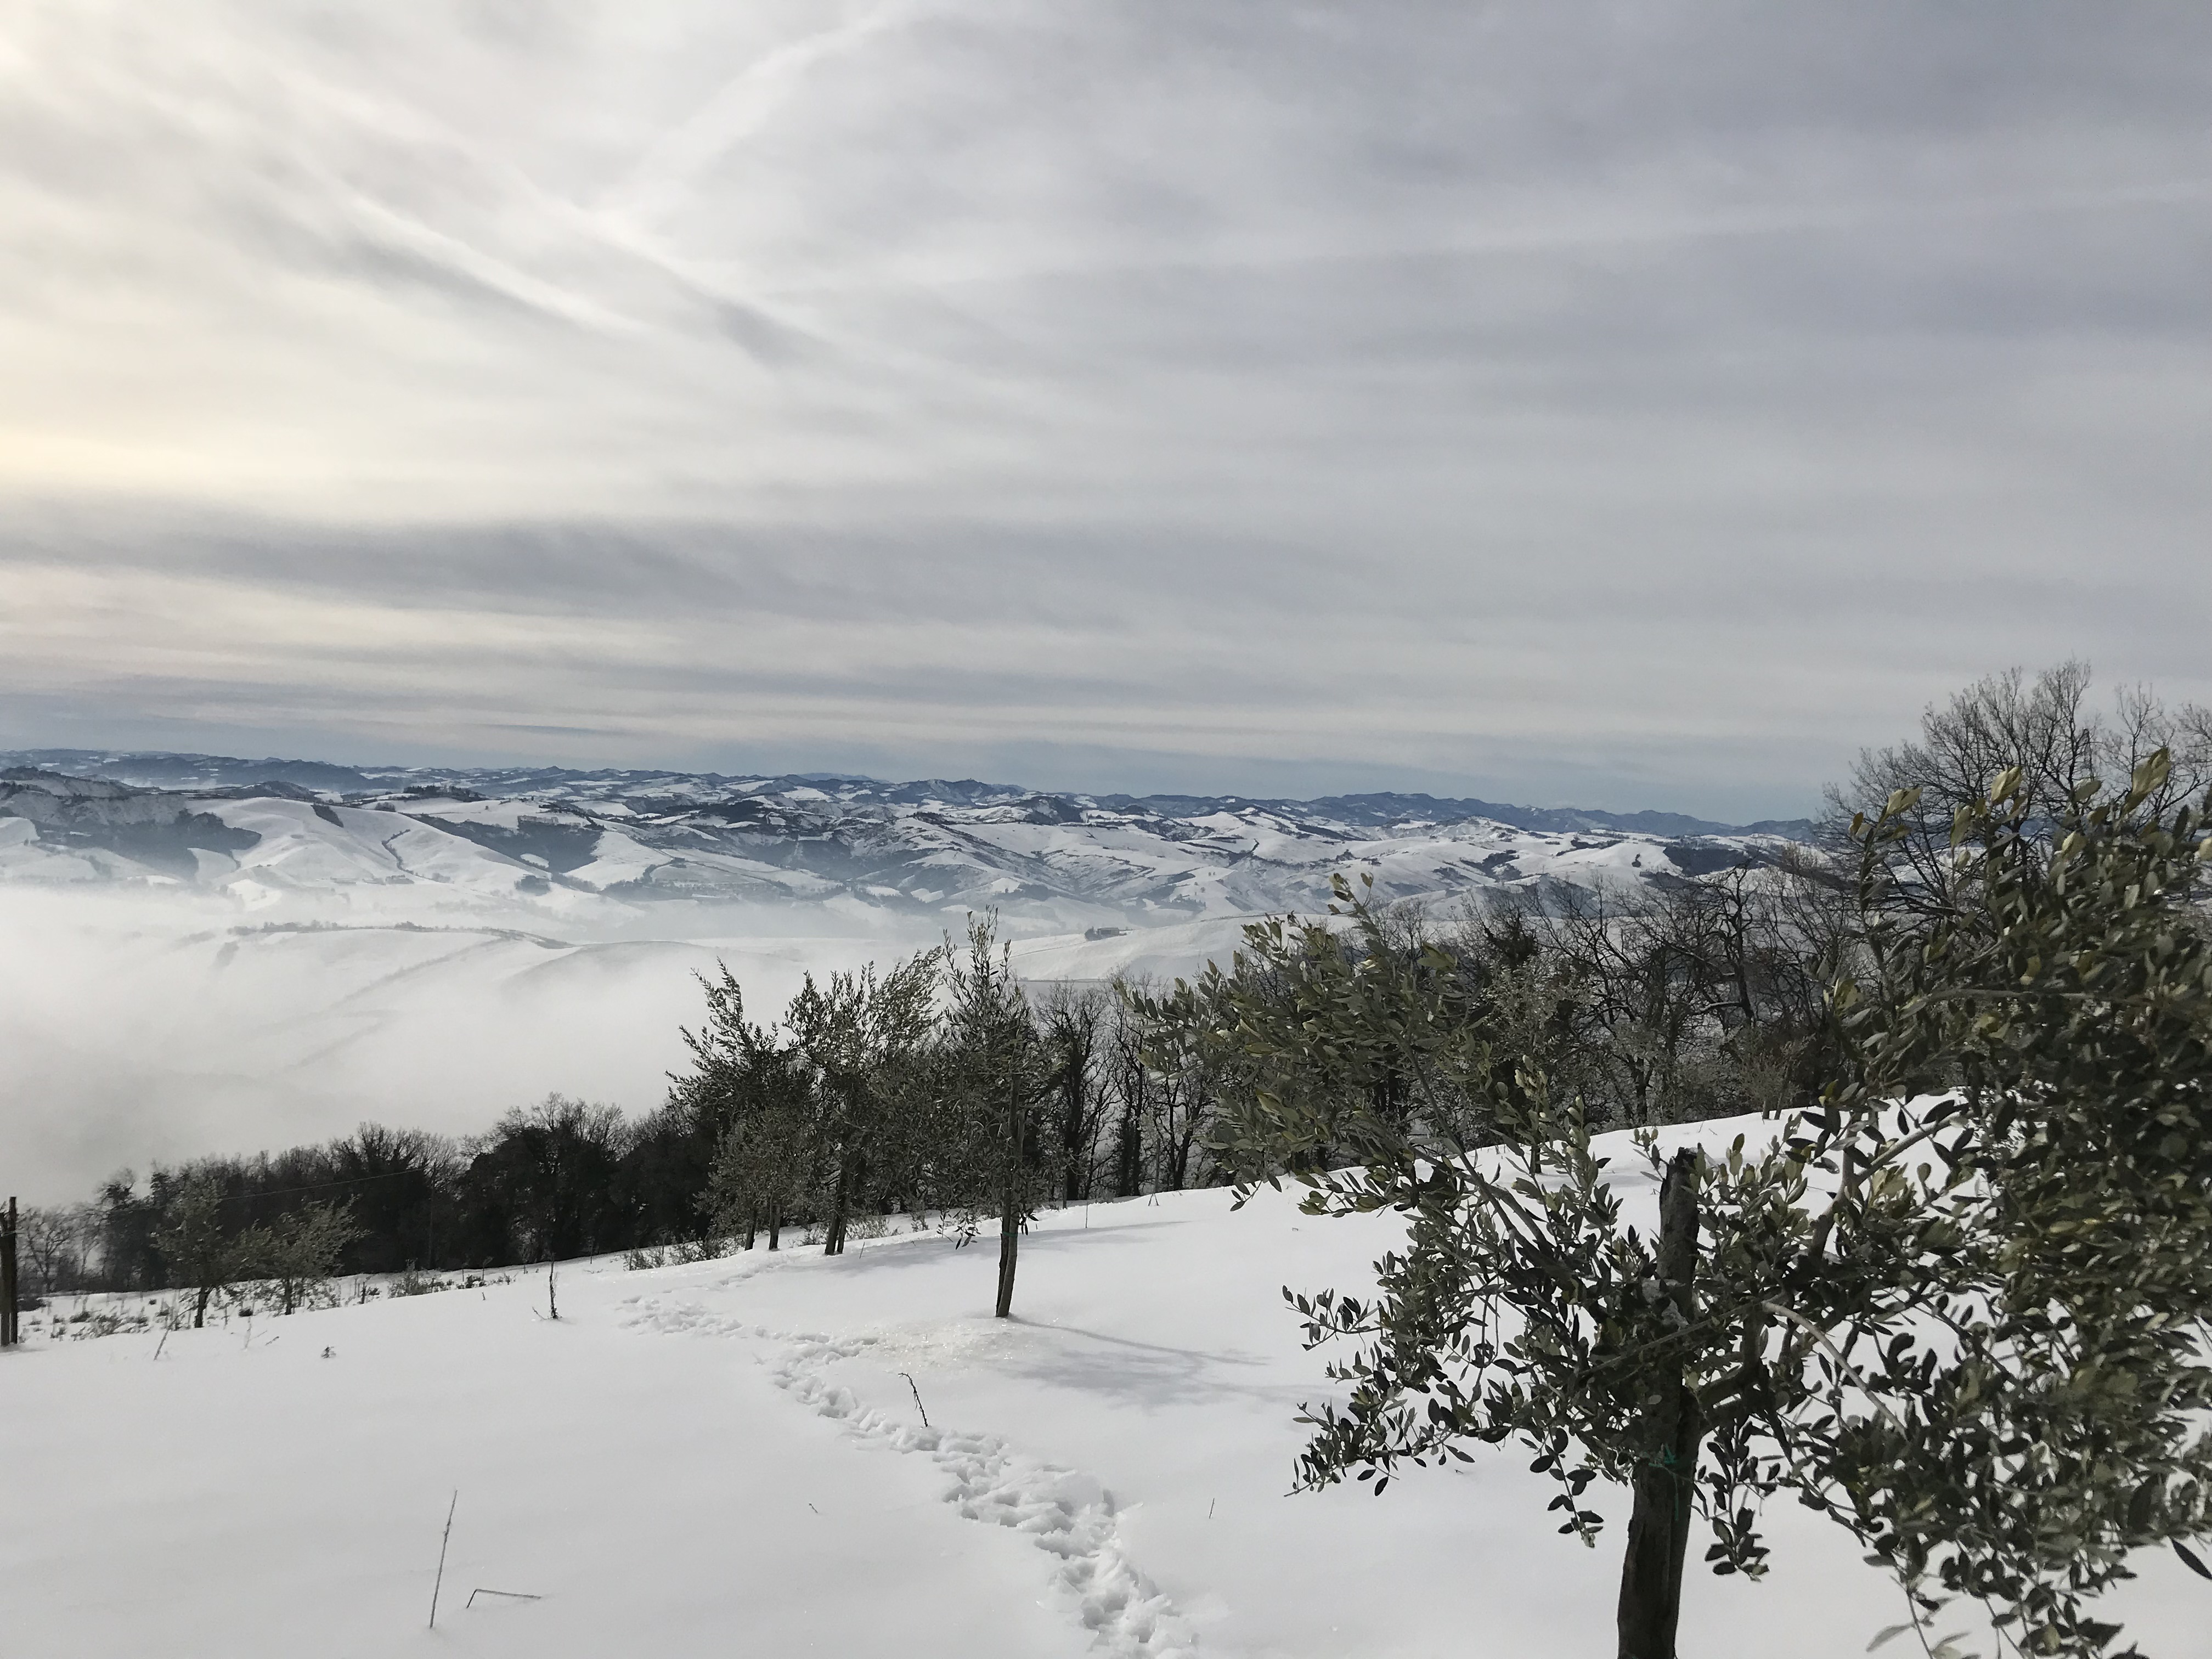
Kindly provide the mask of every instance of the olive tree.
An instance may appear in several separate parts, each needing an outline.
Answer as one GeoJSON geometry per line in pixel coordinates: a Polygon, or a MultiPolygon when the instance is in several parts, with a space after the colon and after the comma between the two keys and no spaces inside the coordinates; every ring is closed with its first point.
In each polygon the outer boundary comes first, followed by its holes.
{"type": "Polygon", "coordinates": [[[193,1328],[202,1328],[210,1304],[216,1293],[238,1276],[238,1252],[222,1222],[223,1191],[218,1180],[211,1174],[198,1170],[186,1176],[176,1187],[152,1236],[152,1245],[160,1256],[167,1283],[192,1291],[193,1328]]]}
{"type": "Polygon", "coordinates": [[[1052,1079],[1045,1044],[1024,991],[1012,971],[1009,950],[995,939],[993,918],[970,917],[965,954],[948,952],[950,995],[944,1024],[942,1075],[953,1107],[946,1120],[957,1127],[957,1156],[963,1173],[965,1229],[970,1231],[982,1215],[995,1218],[1000,1243],[994,1316],[1011,1318],[1021,1233],[1049,1191],[1062,1147],[1045,1132],[1042,1109],[1052,1079]]]}
{"type": "Polygon", "coordinates": [[[872,964],[856,973],[835,973],[823,983],[808,975],[787,1007],[784,1022],[805,1073],[814,1115],[810,1135],[819,1203],[824,1212],[824,1254],[843,1253],[854,1209],[878,1194],[902,1139],[902,1121],[927,1071],[936,1026],[940,952],[923,952],[878,975],[872,964]]]}
{"type": "Polygon", "coordinates": [[[331,1299],[331,1282],[337,1273],[346,1247],[362,1236],[362,1230],[353,1218],[349,1204],[309,1203],[284,1212],[268,1224],[248,1227],[233,1243],[233,1261],[237,1278],[258,1282],[281,1314],[289,1315],[302,1308],[331,1299]]]}
{"type": "Polygon", "coordinates": [[[2182,899],[2209,846],[2196,811],[2160,812],[2171,775],[2160,752],[2113,799],[2078,780],[2051,827],[2009,770],[1956,811],[1948,844],[1973,875],[1899,902],[1919,800],[1905,788],[1852,825],[1864,949],[1828,999],[1836,1057],[1818,1106],[1720,1145],[1633,1139],[1656,1182],[1652,1206],[1589,1130],[1583,1108],[1514,1047],[1485,982],[1436,945],[1395,941],[1368,903],[1339,884],[1340,928],[1277,921],[1250,928],[1238,963],[1139,1005],[1158,1029],[1212,1051],[1224,1086],[1218,1153],[1252,1182],[1298,1182],[1310,1214],[1397,1212],[1407,1237],[1378,1261],[1373,1296],[1285,1290],[1314,1343],[1352,1346],[1329,1371],[1345,1395],[1309,1408],[1298,1486],[1391,1480],[1480,1443],[1521,1443],[1555,1484],[1559,1530],[1593,1544],[1605,1522],[1584,1496],[1599,1481],[1631,1492],[1616,1622],[1620,1659],[1674,1659],[1686,1551],[1702,1517],[1714,1571],[1763,1574],[1762,1502],[1786,1492],[1848,1527],[1905,1586],[1911,1629],[1937,1654],[1960,1651],[1923,1622],[1956,1595],[1984,1604],[2002,1641],[2037,1654],[2098,1654],[2117,1633],[2085,1610],[2140,1545],[2186,1545],[2212,1522],[2207,1313],[2212,1313],[2212,947],[2182,899]]]}

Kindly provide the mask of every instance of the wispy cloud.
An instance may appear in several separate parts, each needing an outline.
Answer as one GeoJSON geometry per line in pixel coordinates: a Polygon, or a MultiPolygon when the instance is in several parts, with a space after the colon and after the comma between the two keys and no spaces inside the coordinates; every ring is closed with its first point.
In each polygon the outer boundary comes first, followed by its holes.
{"type": "Polygon", "coordinates": [[[173,732],[179,717],[288,746],[980,771],[1023,766],[1042,782],[1328,787],[1354,776],[1729,813],[1793,811],[1857,742],[1883,738],[1960,678],[2070,653],[2206,697],[2212,368],[2212,24],[2185,12],[1666,5],[1093,6],[994,0],[932,4],[158,9],[76,1],[17,7],[0,70],[0,727],[19,742],[173,732]]]}

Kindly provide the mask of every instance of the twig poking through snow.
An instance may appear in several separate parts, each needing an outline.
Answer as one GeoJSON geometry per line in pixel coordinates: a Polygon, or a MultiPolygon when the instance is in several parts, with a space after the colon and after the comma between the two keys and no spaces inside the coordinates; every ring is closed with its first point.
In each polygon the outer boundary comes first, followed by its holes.
{"type": "Polygon", "coordinates": [[[506,1598],[534,1600],[544,1599],[542,1595],[529,1593],[511,1592],[487,1588],[480,1587],[471,1590],[468,1601],[465,1605],[465,1611],[471,1607],[477,1595],[488,1594],[506,1598]]]}
{"type": "Polygon", "coordinates": [[[453,1517],[458,1502],[458,1490],[456,1489],[449,1504],[449,1512],[441,1539],[441,1546],[428,1621],[428,1628],[434,1629],[435,1614],[453,1517]]]}
{"type": "Polygon", "coordinates": [[[925,1429],[931,1426],[916,1384],[910,1373],[902,1371],[898,1374],[908,1382],[910,1389],[925,1429]]]}

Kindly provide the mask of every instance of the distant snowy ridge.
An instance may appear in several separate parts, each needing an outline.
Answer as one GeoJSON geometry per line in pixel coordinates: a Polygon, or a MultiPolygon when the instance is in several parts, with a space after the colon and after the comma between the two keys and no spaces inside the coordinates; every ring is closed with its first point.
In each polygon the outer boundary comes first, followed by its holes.
{"type": "Polygon", "coordinates": [[[1636,829],[1514,823],[1473,803],[1372,794],[1306,802],[1048,793],[976,782],[507,769],[357,771],[315,763],[42,750],[0,755],[0,881],[166,887],[220,893],[251,908],[315,895],[380,901],[381,907],[515,910],[543,918],[598,922],[673,902],[826,907],[849,921],[997,909],[1025,929],[1147,926],[1323,907],[1332,876],[1369,877],[1382,897],[1433,899],[1481,889],[1544,883],[1667,882],[1768,857],[1796,824],[1731,828],[1650,813],[1663,825],[1636,829]]]}
{"type": "Polygon", "coordinates": [[[170,752],[44,749],[0,752],[0,769],[22,768],[166,789],[198,790],[258,787],[280,782],[337,797],[392,789],[425,788],[578,801],[652,799],[715,801],[736,796],[776,795],[852,805],[976,806],[1048,799],[1182,818],[1237,809],[1257,809],[1375,828],[1419,819],[1449,823],[1477,817],[1518,828],[1561,833],[1607,831],[1668,837],[1752,835],[1796,838],[1809,831],[1808,820],[1790,819],[1732,824],[1675,813],[1646,811],[1624,814],[1583,808],[1546,808],[1405,793],[1374,793],[1303,800],[1223,796],[1054,793],[969,779],[888,782],[863,776],[829,774],[750,775],[550,768],[356,768],[310,760],[235,757],[170,752]]]}

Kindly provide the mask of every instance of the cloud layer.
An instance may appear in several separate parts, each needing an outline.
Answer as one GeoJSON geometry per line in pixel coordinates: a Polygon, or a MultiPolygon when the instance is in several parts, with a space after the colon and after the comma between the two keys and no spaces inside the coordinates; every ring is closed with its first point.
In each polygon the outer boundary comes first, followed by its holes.
{"type": "Polygon", "coordinates": [[[1797,811],[1857,743],[1888,738],[1926,700],[1992,666],[2086,653],[2112,678],[2206,697],[2212,430],[2212,23],[2184,9],[1660,6],[897,4],[156,8],[17,3],[0,55],[0,735],[16,742],[313,748],[337,757],[527,757],[1012,775],[1056,785],[1316,790],[1385,783],[1740,816],[1797,811]]]}

